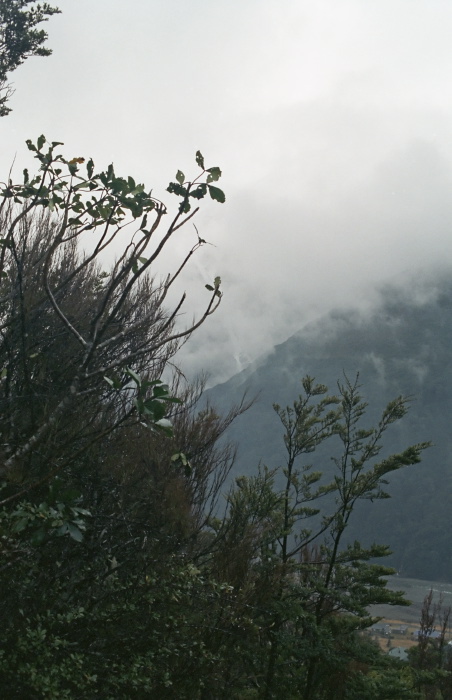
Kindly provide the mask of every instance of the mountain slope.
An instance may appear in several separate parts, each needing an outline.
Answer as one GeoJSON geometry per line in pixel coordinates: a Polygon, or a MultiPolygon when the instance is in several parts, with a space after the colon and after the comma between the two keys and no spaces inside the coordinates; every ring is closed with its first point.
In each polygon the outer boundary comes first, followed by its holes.
{"type": "MultiPolygon", "coordinates": [[[[387,289],[382,292],[381,305],[368,317],[355,312],[334,312],[291,337],[249,368],[208,392],[209,397],[217,406],[225,408],[241,397],[244,391],[259,397],[253,407],[232,426],[229,437],[238,443],[239,453],[234,474],[253,473],[260,461],[271,467],[279,465],[284,458],[281,426],[271,406],[275,402],[283,406],[292,403],[300,391],[300,379],[308,373],[334,393],[344,372],[353,379],[358,371],[363,394],[369,404],[366,422],[372,425],[387,402],[399,394],[412,396],[410,414],[387,434],[384,452],[395,452],[412,443],[429,440],[435,444],[426,454],[422,464],[393,475],[389,488],[392,499],[361,504],[350,527],[349,538],[390,544],[394,553],[389,562],[405,576],[452,581],[452,535],[449,524],[452,500],[452,279],[444,279],[427,288],[405,291],[387,289]]],[[[326,471],[331,470],[331,462],[325,454],[319,454],[310,460],[326,471]]]]}

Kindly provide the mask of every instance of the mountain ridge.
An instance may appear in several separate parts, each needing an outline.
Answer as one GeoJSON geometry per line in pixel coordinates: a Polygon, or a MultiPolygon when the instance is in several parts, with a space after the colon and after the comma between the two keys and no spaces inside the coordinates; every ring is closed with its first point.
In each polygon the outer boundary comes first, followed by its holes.
{"type": "MultiPolygon", "coordinates": [[[[281,427],[272,408],[273,402],[283,406],[293,403],[300,393],[302,377],[308,373],[334,393],[344,374],[353,379],[358,372],[363,395],[369,405],[365,425],[374,424],[385,405],[397,395],[412,397],[410,413],[387,434],[384,452],[397,452],[411,444],[432,439],[434,445],[426,454],[422,464],[392,475],[389,488],[392,498],[372,505],[360,504],[350,528],[350,539],[359,539],[366,543],[376,540],[390,545],[393,554],[388,562],[405,576],[452,581],[452,535],[448,533],[448,522],[452,500],[452,442],[450,427],[452,407],[452,276],[444,277],[405,291],[388,287],[381,291],[381,304],[371,313],[335,310],[294,334],[227,381],[207,391],[208,399],[222,410],[240,399],[241,394],[258,395],[258,400],[230,429],[229,438],[238,444],[238,456],[233,475],[254,473],[260,461],[273,468],[285,458],[281,427]]],[[[331,467],[326,453],[319,453],[315,458],[326,472],[331,467]]]]}

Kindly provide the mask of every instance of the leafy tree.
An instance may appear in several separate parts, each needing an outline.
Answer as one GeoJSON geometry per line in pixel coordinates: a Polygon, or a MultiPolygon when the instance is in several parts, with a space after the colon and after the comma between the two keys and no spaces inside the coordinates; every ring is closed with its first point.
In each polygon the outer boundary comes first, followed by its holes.
{"type": "Polygon", "coordinates": [[[46,31],[37,28],[42,22],[47,21],[50,16],[60,12],[58,8],[51,6],[47,3],[35,4],[30,0],[0,0],[0,116],[6,116],[12,110],[6,104],[10,98],[13,91],[11,86],[8,82],[8,74],[16,69],[28,58],[32,56],[48,56],[53,52],[44,45],[48,37],[46,31]]]}
{"type": "MultiPolygon", "coordinates": [[[[220,498],[236,452],[223,438],[230,423],[250,405],[245,399],[222,418],[211,405],[201,405],[203,382],[186,387],[177,371],[166,385],[162,379],[180,346],[218,307],[222,298],[220,277],[205,285],[205,304],[197,320],[182,328],[179,319],[187,295],[170,304],[171,293],[195,253],[205,242],[196,231],[175,269],[160,281],[155,270],[162,252],[198,211],[198,202],[207,196],[224,203],[219,167],[206,168],[200,151],[195,154],[199,175],[189,181],[180,170],[166,190],[179,199],[174,212],[131,177],[118,177],[112,166],[98,173],[92,161],[61,156],[59,143],[27,142],[41,168],[34,178],[25,170],[23,183],[6,182],[0,194],[0,407],[2,446],[0,511],[2,640],[0,655],[0,685],[8,698],[124,698],[250,699],[301,698],[305,700],[413,698],[416,683],[421,692],[445,670],[403,669],[359,636],[373,621],[367,611],[370,603],[404,604],[403,594],[387,591],[384,576],[392,571],[374,561],[388,552],[379,544],[365,548],[345,536],[358,501],[385,498],[386,474],[418,462],[427,442],[383,458],[379,457],[385,431],[406,413],[407,401],[400,397],[388,405],[375,428],[362,427],[366,409],[357,384],[345,378],[336,397],[308,376],[303,381],[303,392],[291,407],[274,407],[283,426],[287,460],[282,468],[261,467],[253,477],[236,479],[221,517],[220,498]],[[333,445],[334,476],[307,458],[326,442],[333,445]]],[[[17,56],[43,55],[45,35],[33,34],[39,13],[28,27],[37,42],[17,56]]],[[[35,11],[50,15],[57,11],[45,5],[35,11]]]]}
{"type": "Polygon", "coordinates": [[[0,268],[2,487],[0,522],[3,561],[0,570],[2,618],[1,684],[10,698],[224,698],[298,698],[318,700],[392,697],[413,697],[416,684],[423,691],[430,677],[404,672],[359,636],[372,622],[367,606],[377,603],[404,604],[403,594],[387,591],[384,576],[392,570],[375,562],[388,548],[375,544],[367,548],[346,538],[357,502],[385,498],[386,475],[419,460],[427,442],[382,458],[380,454],[386,431],[407,412],[408,402],[400,397],[388,405],[375,428],[363,426],[366,410],[357,383],[345,379],[334,397],[308,376],[302,382],[303,392],[291,407],[274,406],[283,428],[287,459],[281,468],[260,467],[255,476],[238,478],[221,517],[220,498],[236,452],[223,438],[228,426],[249,404],[244,400],[223,417],[202,400],[203,382],[188,388],[179,373],[169,386],[160,379],[180,346],[221,303],[220,277],[207,284],[205,305],[198,320],[183,328],[177,322],[186,294],[168,308],[170,293],[194,254],[204,243],[197,231],[175,271],[160,281],[150,276],[163,249],[195,214],[199,199],[225,200],[216,183],[222,173],[216,167],[206,169],[200,152],[195,157],[201,174],[189,182],[180,170],[167,190],[178,197],[177,208],[164,228],[168,207],[131,178],[117,177],[112,167],[97,174],[91,161],[61,156],[58,143],[28,143],[42,167],[34,179],[25,171],[23,184],[7,183],[2,190],[0,268]],[[324,443],[332,447],[334,474],[322,464],[324,443]],[[106,251],[120,242],[115,259],[106,267],[106,251]]]}
{"type": "MultiPolygon", "coordinates": [[[[224,201],[224,193],[215,185],[221,174],[219,167],[205,169],[202,154],[195,155],[201,174],[189,183],[180,171],[167,189],[179,197],[177,210],[161,233],[169,209],[131,178],[117,178],[112,167],[96,174],[91,160],[81,175],[82,158],[67,160],[42,138],[28,145],[41,164],[40,174],[31,179],[25,171],[23,185],[6,184],[2,190],[0,268],[2,467],[3,484],[0,516],[2,612],[1,686],[10,697],[84,697],[99,693],[104,697],[143,697],[143,692],[177,685],[166,676],[188,648],[186,618],[168,635],[168,620],[178,601],[186,601],[194,585],[201,598],[216,594],[217,584],[203,579],[187,557],[216,502],[235,455],[229,445],[216,446],[219,439],[244,404],[221,419],[212,407],[196,408],[203,386],[184,389],[180,380],[169,387],[160,378],[179,347],[221,303],[220,277],[208,286],[202,316],[186,328],[175,324],[185,301],[185,293],[171,310],[165,306],[171,290],[197,249],[205,243],[197,234],[174,272],[160,282],[150,276],[158,257],[175,233],[197,213],[199,200],[208,193],[213,200],[224,201]],[[106,251],[115,245],[116,259],[106,268],[106,251]],[[129,655],[124,654],[124,635],[128,639],[129,655]],[[161,610],[157,616],[149,612],[155,605],[161,610]]],[[[198,664],[202,663],[204,647],[200,630],[198,664]]]]}
{"type": "Polygon", "coordinates": [[[132,178],[117,177],[112,166],[96,174],[91,159],[81,174],[82,158],[65,159],[57,150],[60,143],[47,144],[43,136],[36,143],[27,143],[41,165],[40,173],[31,180],[26,170],[22,185],[7,184],[1,194],[0,294],[2,398],[0,405],[4,457],[0,472],[10,482],[21,483],[25,489],[34,488],[77,462],[97,442],[119,427],[146,422],[154,429],[167,430],[166,405],[173,400],[168,387],[159,380],[164,368],[180,346],[218,307],[221,297],[219,276],[208,287],[207,299],[201,317],[186,328],[175,327],[187,296],[184,292],[171,311],[164,306],[175,281],[180,278],[192,255],[206,242],[197,235],[176,270],[159,283],[149,276],[164,248],[200,208],[190,208],[209,192],[212,199],[224,199],[223,193],[213,184],[222,174],[218,168],[205,169],[201,153],[196,154],[200,173],[192,182],[185,182],[180,170],[168,189],[181,199],[165,230],[161,232],[169,209],[132,178]],[[108,269],[104,269],[106,257],[111,249],[118,256],[108,269]]]}
{"type": "MultiPolygon", "coordinates": [[[[257,476],[239,479],[229,498],[229,510],[226,520],[218,529],[218,540],[221,544],[215,563],[215,575],[233,586],[238,618],[248,620],[240,638],[234,669],[235,675],[244,677],[244,659],[249,663],[247,678],[248,688],[254,677],[256,691],[252,698],[294,697],[312,700],[355,697],[352,687],[363,689],[367,685],[367,698],[381,698],[389,684],[385,673],[394,674],[393,662],[381,663],[376,649],[369,653],[358,634],[374,622],[367,610],[369,605],[379,603],[406,604],[402,594],[387,590],[385,576],[394,571],[374,561],[389,554],[386,547],[375,544],[368,548],[347,541],[345,535],[356,504],[363,499],[370,501],[387,497],[384,488],[386,474],[417,462],[428,443],[421,443],[396,454],[381,458],[382,438],[389,427],[406,414],[408,401],[400,397],[386,407],[377,426],[373,428],[362,427],[366,406],[360,397],[358,381],[339,384],[339,396],[328,396],[326,388],[308,377],[303,380],[303,394],[289,408],[274,407],[283,425],[287,457],[286,466],[275,470],[261,469],[257,476]],[[326,441],[332,442],[338,456],[334,456],[335,473],[329,482],[323,475],[331,470],[317,468],[305,458],[326,441]],[[369,680],[358,682],[363,674],[369,680]]],[[[237,637],[229,642],[223,637],[222,642],[228,649],[234,644],[237,648],[237,637]]]]}
{"type": "MultiPolygon", "coordinates": [[[[253,478],[240,477],[228,496],[225,517],[216,518],[218,500],[234,457],[234,449],[219,441],[232,420],[247,406],[244,402],[222,419],[210,405],[197,409],[203,385],[183,390],[180,383],[164,389],[156,378],[172,355],[178,331],[163,320],[162,344],[144,356],[151,318],[145,296],[124,301],[120,331],[107,326],[103,339],[112,339],[114,352],[101,345],[94,362],[115,364],[69,404],[34,444],[40,448],[22,451],[20,469],[5,470],[7,482],[0,523],[4,560],[0,573],[4,624],[0,676],[8,697],[200,698],[303,698],[313,700],[400,697],[414,697],[413,680],[358,636],[372,621],[366,607],[375,602],[404,603],[401,594],[386,591],[384,576],[392,570],[372,562],[388,552],[385,547],[346,543],[345,533],[357,501],[385,498],[383,487],[387,473],[418,461],[425,442],[380,460],[381,441],[387,429],[405,414],[408,403],[401,397],[387,406],[376,428],[362,428],[365,409],[357,382],[344,381],[335,397],[309,377],[303,380],[303,394],[287,410],[274,406],[285,430],[286,466],[271,471],[263,466],[253,478]],[[328,440],[336,450],[334,479],[328,481],[307,457],[328,440]],[[123,357],[119,340],[126,340],[123,357]],[[127,325],[130,307],[133,321],[127,325]]],[[[75,333],[94,342],[92,305],[102,304],[112,280],[91,264],[90,252],[71,258],[78,228],[64,228],[67,239],[48,276],[50,292],[83,270],[79,285],[66,285],[54,305],[43,282],[46,257],[59,231],[46,216],[39,220],[45,234],[38,239],[26,218],[19,219],[22,238],[4,237],[4,347],[4,423],[20,449],[66,398],[86,349],[75,333]],[[40,371],[33,371],[34,350],[47,356],[40,371]]],[[[129,264],[123,287],[141,271],[134,267],[134,246],[113,268],[115,275],[129,264]]],[[[219,304],[221,294],[217,278],[211,286],[208,304],[219,304]]],[[[153,343],[161,324],[150,328],[153,343]]],[[[8,198],[22,199],[10,186],[8,198]]],[[[166,291],[158,286],[157,300],[166,291]]],[[[91,217],[79,225],[90,226],[91,217]]]]}
{"type": "Polygon", "coordinates": [[[409,657],[417,690],[420,697],[426,700],[450,700],[452,696],[452,660],[449,647],[446,643],[446,636],[449,626],[451,607],[445,605],[441,594],[438,601],[434,600],[432,588],[424,598],[420,618],[420,626],[418,632],[418,644],[409,650],[409,657]]]}

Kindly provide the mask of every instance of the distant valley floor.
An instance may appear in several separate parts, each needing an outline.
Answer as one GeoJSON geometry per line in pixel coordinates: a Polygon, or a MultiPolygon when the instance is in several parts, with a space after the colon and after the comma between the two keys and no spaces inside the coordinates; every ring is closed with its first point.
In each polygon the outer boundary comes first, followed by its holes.
{"type": "Polygon", "coordinates": [[[392,590],[399,590],[404,592],[405,597],[413,603],[409,606],[393,606],[387,605],[371,606],[370,610],[373,615],[389,619],[396,619],[402,621],[406,624],[418,625],[422,607],[425,596],[433,589],[433,601],[437,603],[439,602],[440,595],[442,595],[443,607],[452,606],[452,584],[442,583],[433,581],[404,578],[396,575],[388,578],[388,588],[392,590]]]}

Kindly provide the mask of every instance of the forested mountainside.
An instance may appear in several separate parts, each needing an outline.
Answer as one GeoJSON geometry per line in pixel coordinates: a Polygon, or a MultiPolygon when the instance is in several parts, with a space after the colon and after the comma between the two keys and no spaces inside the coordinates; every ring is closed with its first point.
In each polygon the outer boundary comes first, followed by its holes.
{"type": "MultiPolygon", "coordinates": [[[[401,394],[413,397],[409,415],[387,433],[385,446],[389,454],[418,441],[431,440],[433,444],[425,453],[421,464],[394,474],[387,489],[392,497],[369,506],[364,502],[357,508],[350,526],[349,539],[359,538],[364,543],[375,541],[388,543],[394,553],[388,563],[406,576],[452,581],[452,533],[449,525],[452,499],[452,280],[449,276],[421,288],[401,290],[389,288],[382,291],[380,306],[369,315],[351,311],[337,311],[307,326],[248,368],[225,383],[210,390],[209,396],[218,405],[226,406],[245,392],[259,397],[254,405],[232,426],[230,436],[239,446],[235,474],[253,473],[260,461],[271,468],[281,463],[285,457],[281,426],[272,406],[274,402],[284,406],[293,402],[300,392],[302,377],[308,374],[334,391],[345,372],[352,380],[358,371],[363,394],[369,404],[367,416],[370,424],[389,400],[401,394]]],[[[311,454],[309,460],[328,472],[335,446],[332,440],[331,453],[311,454]]]]}

